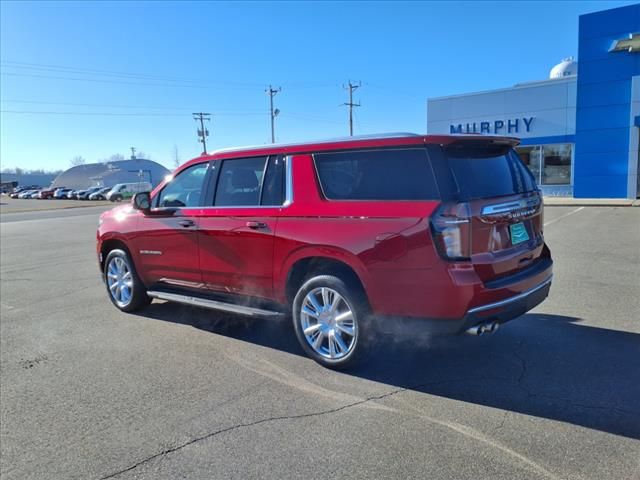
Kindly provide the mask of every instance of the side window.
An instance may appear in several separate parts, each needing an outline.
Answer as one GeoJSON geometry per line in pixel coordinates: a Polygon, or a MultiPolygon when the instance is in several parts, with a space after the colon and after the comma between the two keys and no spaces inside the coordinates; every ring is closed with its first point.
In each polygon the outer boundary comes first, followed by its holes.
{"type": "Polygon", "coordinates": [[[403,149],[394,149],[324,153],[313,155],[324,197],[331,200],[428,200],[440,198],[439,192],[431,165],[424,148],[407,148],[403,149]]]}
{"type": "Polygon", "coordinates": [[[262,188],[262,192],[261,205],[270,206],[280,206],[284,203],[285,197],[285,159],[281,156],[272,156],[269,159],[262,188]]]}
{"type": "Polygon", "coordinates": [[[208,167],[208,163],[200,163],[192,166],[181,172],[166,185],[159,194],[158,200],[156,205],[159,207],[191,207],[200,206],[203,192],[204,182],[208,167]]]}
{"type": "Polygon", "coordinates": [[[260,205],[261,186],[266,164],[267,157],[225,160],[219,173],[214,203],[215,206],[255,206],[260,205]]]}

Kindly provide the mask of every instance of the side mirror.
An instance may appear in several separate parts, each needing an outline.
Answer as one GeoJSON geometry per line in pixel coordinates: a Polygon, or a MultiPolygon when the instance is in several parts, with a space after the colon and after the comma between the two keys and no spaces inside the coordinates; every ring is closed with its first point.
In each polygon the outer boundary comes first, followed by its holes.
{"type": "Polygon", "coordinates": [[[149,192],[139,192],[134,195],[132,200],[132,204],[134,209],[139,210],[146,212],[150,211],[151,207],[151,201],[149,192]]]}

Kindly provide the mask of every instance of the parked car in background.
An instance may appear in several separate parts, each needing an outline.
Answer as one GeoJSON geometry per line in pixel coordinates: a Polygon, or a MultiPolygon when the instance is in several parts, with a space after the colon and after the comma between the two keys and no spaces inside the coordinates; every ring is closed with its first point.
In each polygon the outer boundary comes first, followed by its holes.
{"type": "Polygon", "coordinates": [[[60,188],[55,191],[53,195],[55,199],[67,199],[67,196],[70,191],[72,191],[72,189],[66,188],[60,188]]]}
{"type": "Polygon", "coordinates": [[[552,258],[543,236],[543,201],[535,180],[514,149],[519,139],[476,135],[426,135],[399,134],[293,145],[256,147],[224,151],[188,161],[152,193],[137,193],[132,203],[101,214],[96,252],[109,298],[118,309],[129,312],[144,307],[154,298],[266,318],[290,314],[294,331],[305,353],[322,365],[338,369],[349,365],[363,350],[371,314],[386,322],[399,322],[401,318],[413,318],[412,326],[435,333],[487,334],[538,305],[547,297],[552,281],[552,258]]]}
{"type": "Polygon", "coordinates": [[[115,202],[120,202],[132,198],[135,193],[144,192],[150,192],[153,188],[149,182],[137,182],[135,183],[125,183],[117,184],[105,195],[106,199],[115,202]]]}
{"type": "Polygon", "coordinates": [[[32,194],[37,191],[35,190],[31,189],[29,190],[25,190],[20,192],[17,196],[17,198],[22,199],[30,198],[31,194],[32,194]]]}
{"type": "Polygon", "coordinates": [[[89,195],[88,199],[91,200],[106,200],[106,194],[110,191],[111,191],[112,187],[103,187],[101,188],[95,192],[89,195]]]}
{"type": "Polygon", "coordinates": [[[33,191],[39,189],[40,187],[36,185],[32,185],[28,186],[24,186],[16,187],[9,196],[11,197],[9,198],[20,198],[19,195],[23,194],[28,191],[33,191]]]}
{"type": "Polygon", "coordinates": [[[74,198],[76,191],[76,190],[71,189],[71,190],[67,192],[65,197],[63,198],[70,199],[74,199],[74,198]]]}
{"type": "Polygon", "coordinates": [[[38,198],[41,199],[49,199],[53,198],[53,196],[55,189],[49,188],[45,189],[40,190],[38,198]]]}
{"type": "Polygon", "coordinates": [[[92,187],[85,190],[82,190],[77,193],[77,198],[80,200],[87,200],[91,194],[95,193],[103,188],[104,187],[99,187],[95,186],[97,187],[92,187]]]}
{"type": "Polygon", "coordinates": [[[40,190],[34,190],[32,193],[27,196],[26,197],[26,198],[33,199],[37,199],[39,198],[40,190]]]}

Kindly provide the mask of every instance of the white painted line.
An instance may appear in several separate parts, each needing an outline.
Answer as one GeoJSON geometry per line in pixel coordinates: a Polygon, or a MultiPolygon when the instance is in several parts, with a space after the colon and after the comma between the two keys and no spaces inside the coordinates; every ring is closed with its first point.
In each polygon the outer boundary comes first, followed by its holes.
{"type": "Polygon", "coordinates": [[[544,223],[545,227],[554,223],[573,214],[578,212],[584,209],[586,207],[582,206],[574,210],[562,215],[559,217],[544,223]]]}

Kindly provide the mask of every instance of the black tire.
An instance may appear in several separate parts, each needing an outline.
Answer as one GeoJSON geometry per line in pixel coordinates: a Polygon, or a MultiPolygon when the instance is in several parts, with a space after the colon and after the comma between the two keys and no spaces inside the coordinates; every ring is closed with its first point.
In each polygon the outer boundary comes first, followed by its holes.
{"type": "Polygon", "coordinates": [[[141,309],[145,307],[151,302],[151,298],[146,293],[146,288],[140,279],[130,258],[127,252],[121,249],[114,249],[109,252],[106,258],[104,265],[103,279],[110,299],[115,306],[122,311],[127,312],[133,312],[141,309]],[[119,301],[110,287],[108,277],[111,263],[114,262],[114,267],[117,258],[123,261],[131,275],[132,286],[126,288],[130,288],[131,295],[127,301],[119,301]]]}
{"type": "MultiPolygon", "coordinates": [[[[315,361],[325,367],[339,370],[354,366],[364,355],[366,348],[365,342],[369,311],[368,303],[359,286],[351,285],[340,278],[332,275],[317,275],[305,281],[298,291],[294,298],[292,306],[292,317],[294,329],[299,342],[306,354],[315,361]],[[330,337],[339,334],[343,344],[348,346],[347,353],[339,358],[328,358],[329,353],[322,354],[315,350],[303,330],[304,316],[302,312],[303,305],[310,294],[324,288],[337,292],[343,300],[344,311],[350,310],[352,314],[354,335],[345,334],[334,327],[332,332],[327,332],[319,347],[320,350],[329,350],[330,337]]],[[[338,346],[334,339],[334,349],[338,346]]],[[[328,322],[335,322],[334,318],[328,322]]],[[[321,320],[317,320],[318,325],[321,320]]]]}
{"type": "Polygon", "coordinates": [[[114,195],[109,199],[113,202],[121,202],[123,199],[124,198],[120,195],[114,195]]]}

